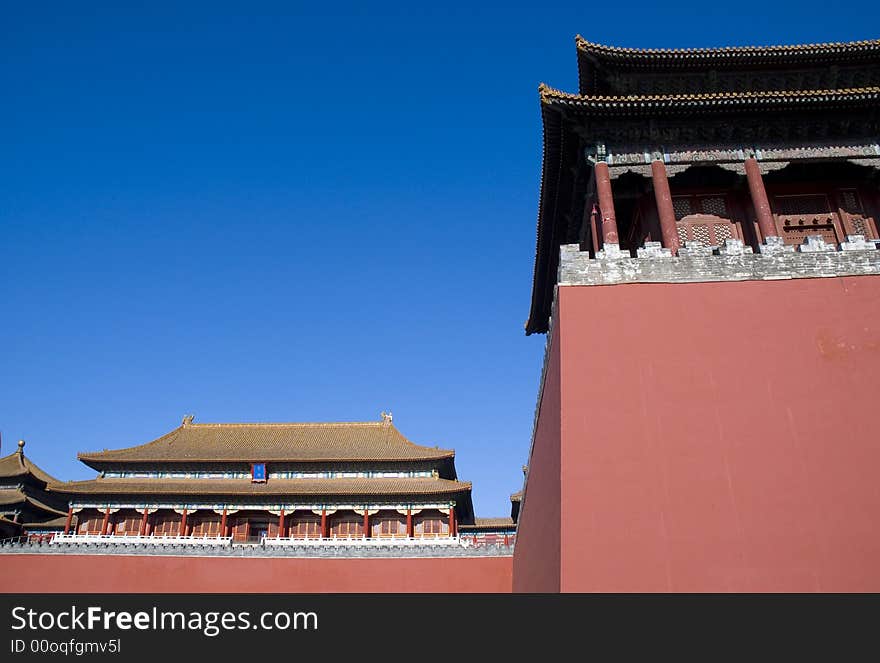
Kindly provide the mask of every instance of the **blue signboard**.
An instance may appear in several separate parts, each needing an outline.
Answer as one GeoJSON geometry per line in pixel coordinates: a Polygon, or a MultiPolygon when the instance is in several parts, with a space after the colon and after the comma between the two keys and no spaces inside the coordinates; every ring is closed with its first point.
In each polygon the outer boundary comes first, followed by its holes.
{"type": "Polygon", "coordinates": [[[265,463],[253,463],[251,467],[252,467],[252,482],[264,482],[267,480],[266,465],[265,463]]]}

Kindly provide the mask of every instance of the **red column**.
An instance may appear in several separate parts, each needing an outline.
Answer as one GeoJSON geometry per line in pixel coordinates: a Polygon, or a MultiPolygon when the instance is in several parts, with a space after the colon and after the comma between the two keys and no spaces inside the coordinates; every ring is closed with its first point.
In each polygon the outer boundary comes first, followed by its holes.
{"type": "Polygon", "coordinates": [[[148,517],[148,511],[145,507],[143,514],[139,530],[139,536],[145,536],[148,517]]]}
{"type": "Polygon", "coordinates": [[[149,517],[148,517],[146,521],[145,532],[145,536],[152,536],[152,533],[153,527],[149,517]]]}
{"type": "Polygon", "coordinates": [[[179,536],[184,536],[186,531],[187,511],[184,507],[181,520],[179,528],[179,536]]]}
{"type": "Polygon", "coordinates": [[[326,511],[326,509],[322,509],[321,520],[321,529],[323,538],[329,538],[329,534],[328,521],[326,511]]]}
{"type": "Polygon", "coordinates": [[[611,185],[610,172],[607,163],[601,161],[596,163],[595,169],[594,169],[601,216],[603,243],[606,244],[612,243],[619,244],[618,232],[611,185]]]}
{"type": "Polygon", "coordinates": [[[679,241],[675,217],[665,164],[660,160],[653,160],[651,166],[654,191],[661,229],[663,247],[671,250],[672,254],[676,256],[679,246],[679,241]]]}
{"type": "Polygon", "coordinates": [[[105,511],[102,523],[101,535],[106,535],[108,530],[110,511],[109,506],[105,511]]]}
{"type": "Polygon", "coordinates": [[[754,157],[750,157],[745,160],[745,169],[751,198],[756,214],[760,230],[764,238],[778,236],[778,231],[774,220],[769,201],[757,161],[754,157]]]}
{"type": "Polygon", "coordinates": [[[364,538],[370,538],[369,510],[365,508],[364,517],[364,522],[363,526],[364,530],[364,538]]]}
{"type": "Polygon", "coordinates": [[[66,519],[63,533],[66,535],[69,534],[70,529],[73,515],[72,507],[69,507],[66,519]]]}
{"type": "Polygon", "coordinates": [[[279,517],[279,522],[278,526],[279,532],[278,537],[285,537],[284,527],[285,523],[285,514],[283,509],[281,509],[279,517]]]}
{"type": "Polygon", "coordinates": [[[220,529],[220,533],[221,537],[227,536],[226,530],[227,524],[227,508],[224,507],[221,517],[220,529]]]}
{"type": "Polygon", "coordinates": [[[454,507],[450,507],[449,516],[449,535],[453,538],[455,535],[456,523],[455,511],[454,507]]]}
{"type": "Polygon", "coordinates": [[[407,536],[409,538],[414,538],[414,532],[412,510],[407,508],[407,522],[406,520],[407,536]]]}

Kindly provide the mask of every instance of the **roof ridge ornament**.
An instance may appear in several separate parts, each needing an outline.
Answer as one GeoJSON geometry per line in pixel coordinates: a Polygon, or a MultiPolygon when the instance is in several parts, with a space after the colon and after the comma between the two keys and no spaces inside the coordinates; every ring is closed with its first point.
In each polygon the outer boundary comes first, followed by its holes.
{"type": "Polygon", "coordinates": [[[194,415],[190,414],[183,416],[182,423],[182,427],[186,427],[192,424],[194,419],[194,415]]]}
{"type": "Polygon", "coordinates": [[[23,456],[23,450],[25,445],[25,441],[21,438],[18,442],[18,448],[17,452],[18,454],[23,456]]]}
{"type": "Polygon", "coordinates": [[[393,416],[390,411],[386,412],[383,410],[381,413],[382,424],[385,426],[391,425],[393,420],[393,416]]]}

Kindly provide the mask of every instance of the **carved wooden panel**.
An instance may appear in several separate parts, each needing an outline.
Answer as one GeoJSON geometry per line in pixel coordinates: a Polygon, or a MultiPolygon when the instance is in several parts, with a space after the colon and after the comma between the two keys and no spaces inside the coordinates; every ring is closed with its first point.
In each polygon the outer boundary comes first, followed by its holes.
{"type": "Polygon", "coordinates": [[[811,194],[775,195],[772,202],[778,232],[787,244],[800,245],[809,236],[817,235],[823,237],[826,243],[837,244],[845,239],[839,228],[837,219],[828,196],[823,193],[809,193],[811,194]]]}
{"type": "Polygon", "coordinates": [[[742,232],[739,225],[719,216],[708,214],[689,214],[676,222],[680,242],[691,242],[698,241],[708,246],[723,246],[726,239],[743,239],[742,232]]]}
{"type": "Polygon", "coordinates": [[[878,239],[876,220],[867,213],[862,203],[860,195],[856,189],[840,189],[837,193],[838,210],[840,214],[844,232],[849,235],[856,234],[863,235],[867,239],[878,239]]]}

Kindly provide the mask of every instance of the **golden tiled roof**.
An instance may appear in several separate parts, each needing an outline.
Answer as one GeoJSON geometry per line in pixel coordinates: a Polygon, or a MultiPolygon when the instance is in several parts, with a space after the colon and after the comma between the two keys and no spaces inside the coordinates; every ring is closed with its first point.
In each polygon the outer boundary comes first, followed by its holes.
{"type": "Polygon", "coordinates": [[[789,45],[717,47],[700,48],[652,49],[629,48],[609,46],[591,42],[577,34],[576,39],[577,50],[581,52],[611,57],[642,59],[704,59],[708,57],[738,59],[760,57],[783,57],[795,55],[818,55],[847,54],[880,51],[880,39],[845,42],[835,42],[789,45]]]}
{"type": "Polygon", "coordinates": [[[769,104],[783,102],[814,101],[833,101],[846,99],[861,100],[877,99],[880,95],[880,87],[872,87],[820,90],[775,90],[740,92],[718,92],[699,94],[605,96],[582,95],[564,92],[542,83],[539,87],[539,92],[542,103],[546,105],[563,105],[584,107],[631,108],[687,106],[735,105],[745,103],[762,103],[769,104]]]}
{"type": "Polygon", "coordinates": [[[26,503],[40,510],[57,515],[66,515],[64,512],[49,506],[39,500],[19,489],[0,489],[0,506],[7,506],[17,504],[22,504],[26,503]]]}
{"type": "Polygon", "coordinates": [[[476,529],[491,529],[514,528],[515,524],[511,518],[507,517],[496,517],[484,518],[476,517],[473,524],[460,524],[458,529],[465,531],[476,529]]]}
{"type": "Polygon", "coordinates": [[[31,474],[41,481],[48,483],[57,481],[58,480],[41,470],[38,466],[31,462],[23,453],[17,451],[0,459],[0,478],[11,478],[31,474]]]}
{"type": "Polygon", "coordinates": [[[471,483],[437,478],[419,478],[338,478],[316,479],[272,479],[264,483],[254,483],[247,479],[130,479],[102,478],[53,484],[48,487],[52,492],[88,495],[235,495],[259,496],[390,495],[450,495],[471,490],[471,483]]]}
{"type": "Polygon", "coordinates": [[[454,457],[454,451],[416,445],[403,436],[393,424],[384,422],[337,423],[184,424],[159,438],[146,444],[117,450],[79,453],[77,457],[85,463],[211,461],[279,462],[420,460],[454,457]]]}
{"type": "Polygon", "coordinates": [[[503,517],[481,518],[477,517],[474,524],[479,527],[512,527],[514,524],[512,519],[508,517],[503,517]]]}
{"type": "Polygon", "coordinates": [[[510,494],[510,498],[511,502],[517,502],[522,500],[523,492],[525,492],[521,490],[511,495],[510,494]]]}

